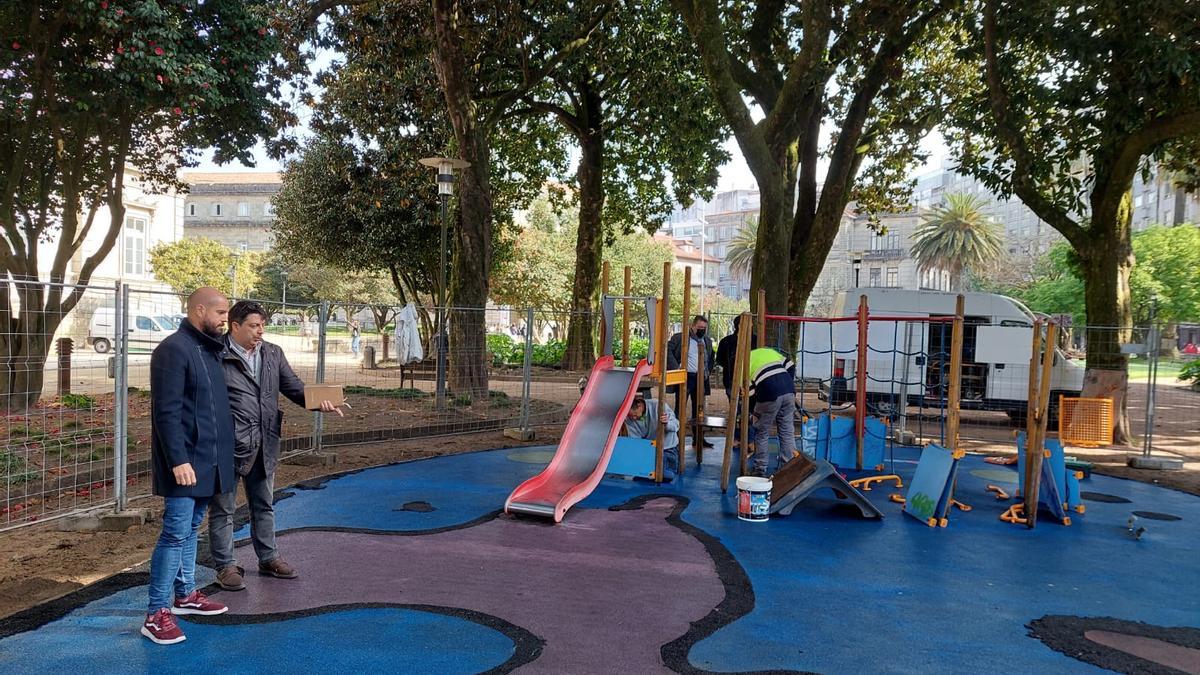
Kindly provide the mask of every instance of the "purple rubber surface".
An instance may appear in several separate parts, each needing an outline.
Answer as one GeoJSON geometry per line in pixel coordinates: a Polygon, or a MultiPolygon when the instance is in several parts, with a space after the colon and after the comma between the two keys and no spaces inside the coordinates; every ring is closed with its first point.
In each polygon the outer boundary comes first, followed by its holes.
{"type": "MultiPolygon", "coordinates": [[[[557,526],[500,518],[476,526],[428,535],[395,535],[337,531],[301,531],[280,535],[279,545],[301,576],[293,581],[266,578],[247,571],[245,592],[221,592],[214,597],[229,605],[231,614],[262,614],[295,611],[330,605],[369,602],[433,605],[462,608],[493,615],[522,627],[546,641],[542,656],[519,672],[538,673],[667,672],[659,648],[686,633],[691,622],[705,617],[726,595],[713,561],[701,542],[666,521],[676,503],[671,499],[656,499],[633,511],[580,510],[567,522],[557,526]]],[[[257,567],[251,547],[237,548],[238,562],[250,571],[257,567]]]]}

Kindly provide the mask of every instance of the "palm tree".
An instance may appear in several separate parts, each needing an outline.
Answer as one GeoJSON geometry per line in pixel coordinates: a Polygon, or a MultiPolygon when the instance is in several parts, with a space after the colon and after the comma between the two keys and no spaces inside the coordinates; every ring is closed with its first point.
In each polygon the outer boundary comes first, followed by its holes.
{"type": "Polygon", "coordinates": [[[731,241],[726,252],[725,261],[728,265],[731,275],[743,279],[750,279],[757,240],[758,218],[755,216],[748,219],[743,226],[731,241]]]}
{"type": "Polygon", "coordinates": [[[947,203],[932,210],[913,233],[911,252],[921,270],[944,270],[951,274],[952,290],[961,290],[964,271],[971,268],[978,269],[999,259],[1002,253],[1002,241],[997,229],[980,211],[986,202],[973,195],[959,193],[947,195],[947,203]]]}

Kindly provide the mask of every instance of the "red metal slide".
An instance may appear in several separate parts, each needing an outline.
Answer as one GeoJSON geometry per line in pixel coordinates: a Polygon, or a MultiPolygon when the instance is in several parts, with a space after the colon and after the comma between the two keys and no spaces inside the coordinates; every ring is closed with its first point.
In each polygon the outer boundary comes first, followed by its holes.
{"type": "Polygon", "coordinates": [[[505,505],[505,512],[550,517],[559,523],[568,509],[591,493],[603,477],[619,432],[637,391],[638,382],[651,370],[646,360],[641,360],[635,368],[618,368],[614,366],[614,359],[611,355],[600,358],[593,367],[582,396],[570,419],[552,460],[542,472],[519,485],[508,498],[505,505]]]}

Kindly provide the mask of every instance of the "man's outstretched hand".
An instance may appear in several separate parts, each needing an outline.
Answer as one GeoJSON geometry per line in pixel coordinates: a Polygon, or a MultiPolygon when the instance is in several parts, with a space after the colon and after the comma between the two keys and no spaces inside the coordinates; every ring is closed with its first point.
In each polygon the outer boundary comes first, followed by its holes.
{"type": "Polygon", "coordinates": [[[340,417],[344,417],[344,415],[340,408],[335,406],[331,401],[327,400],[322,401],[320,409],[323,412],[336,412],[340,417]]]}

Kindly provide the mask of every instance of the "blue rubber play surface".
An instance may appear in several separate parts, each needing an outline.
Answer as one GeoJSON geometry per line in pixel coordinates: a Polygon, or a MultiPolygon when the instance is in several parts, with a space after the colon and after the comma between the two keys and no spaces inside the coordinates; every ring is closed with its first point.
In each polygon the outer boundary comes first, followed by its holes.
{"type": "MultiPolygon", "coordinates": [[[[959,466],[955,496],[973,510],[952,510],[949,526],[935,529],[904,515],[888,495],[906,491],[878,485],[865,494],[887,515],[882,521],[863,520],[829,491],[808,498],[788,517],[753,524],[736,519],[736,491],[719,492],[720,448],[698,469],[690,452],[685,476],[668,486],[609,477],[556,526],[495,516],[513,487],[540,470],[554,448],[519,448],[448,456],[350,473],[306,489],[289,488],[276,506],[281,550],[290,561],[300,545],[319,547],[323,538],[366,549],[395,557],[396,584],[435,583],[418,576],[459,556],[500,562],[523,537],[547,543],[523,552],[550,581],[546,593],[561,593],[562,621],[576,621],[581,636],[592,630],[589,608],[571,605],[581,583],[613,583],[604,574],[571,576],[590,565],[623,566],[626,575],[664,567],[643,549],[588,551],[606,521],[588,518],[588,511],[633,510],[660,494],[675,508],[672,525],[703,544],[679,555],[679,578],[703,580],[709,573],[726,595],[722,608],[701,592],[680,600],[683,641],[664,641],[659,670],[774,671],[901,673],[924,672],[1103,672],[1101,664],[1135,673],[1137,664],[1200,657],[1200,539],[1200,498],[1155,486],[1096,475],[1083,482],[1085,511],[1068,528],[1046,518],[1034,531],[998,520],[1009,503],[984,490],[990,484],[1015,492],[1017,472],[968,455],[959,466]],[[1140,520],[1148,531],[1138,540],[1126,528],[1133,510],[1173,515],[1180,520],[1140,520]],[[410,561],[436,539],[438,559],[410,561]],[[1130,500],[1119,504],[1086,497],[1097,494],[1130,500]],[[1085,660],[1071,657],[1090,644],[1095,654],[1085,660]],[[686,604],[710,603],[696,615],[686,604]],[[566,535],[565,550],[552,549],[566,535]]],[[[517,669],[539,673],[537,640],[550,639],[482,600],[489,591],[465,582],[462,598],[446,601],[450,608],[390,605],[377,594],[349,599],[342,588],[296,612],[233,607],[226,623],[181,622],[189,640],[179,646],[158,647],[137,635],[147,591],[140,585],[91,601],[40,627],[0,639],[0,672],[252,672],[255,664],[304,663],[309,671],[461,672],[517,669]]],[[[919,449],[897,448],[891,464],[907,483],[916,466],[919,449]]],[[[613,630],[639,634],[636,621],[613,630]]],[[[587,661],[577,672],[594,672],[599,664],[587,661]]],[[[629,603],[615,587],[610,602],[629,603]]]]}

